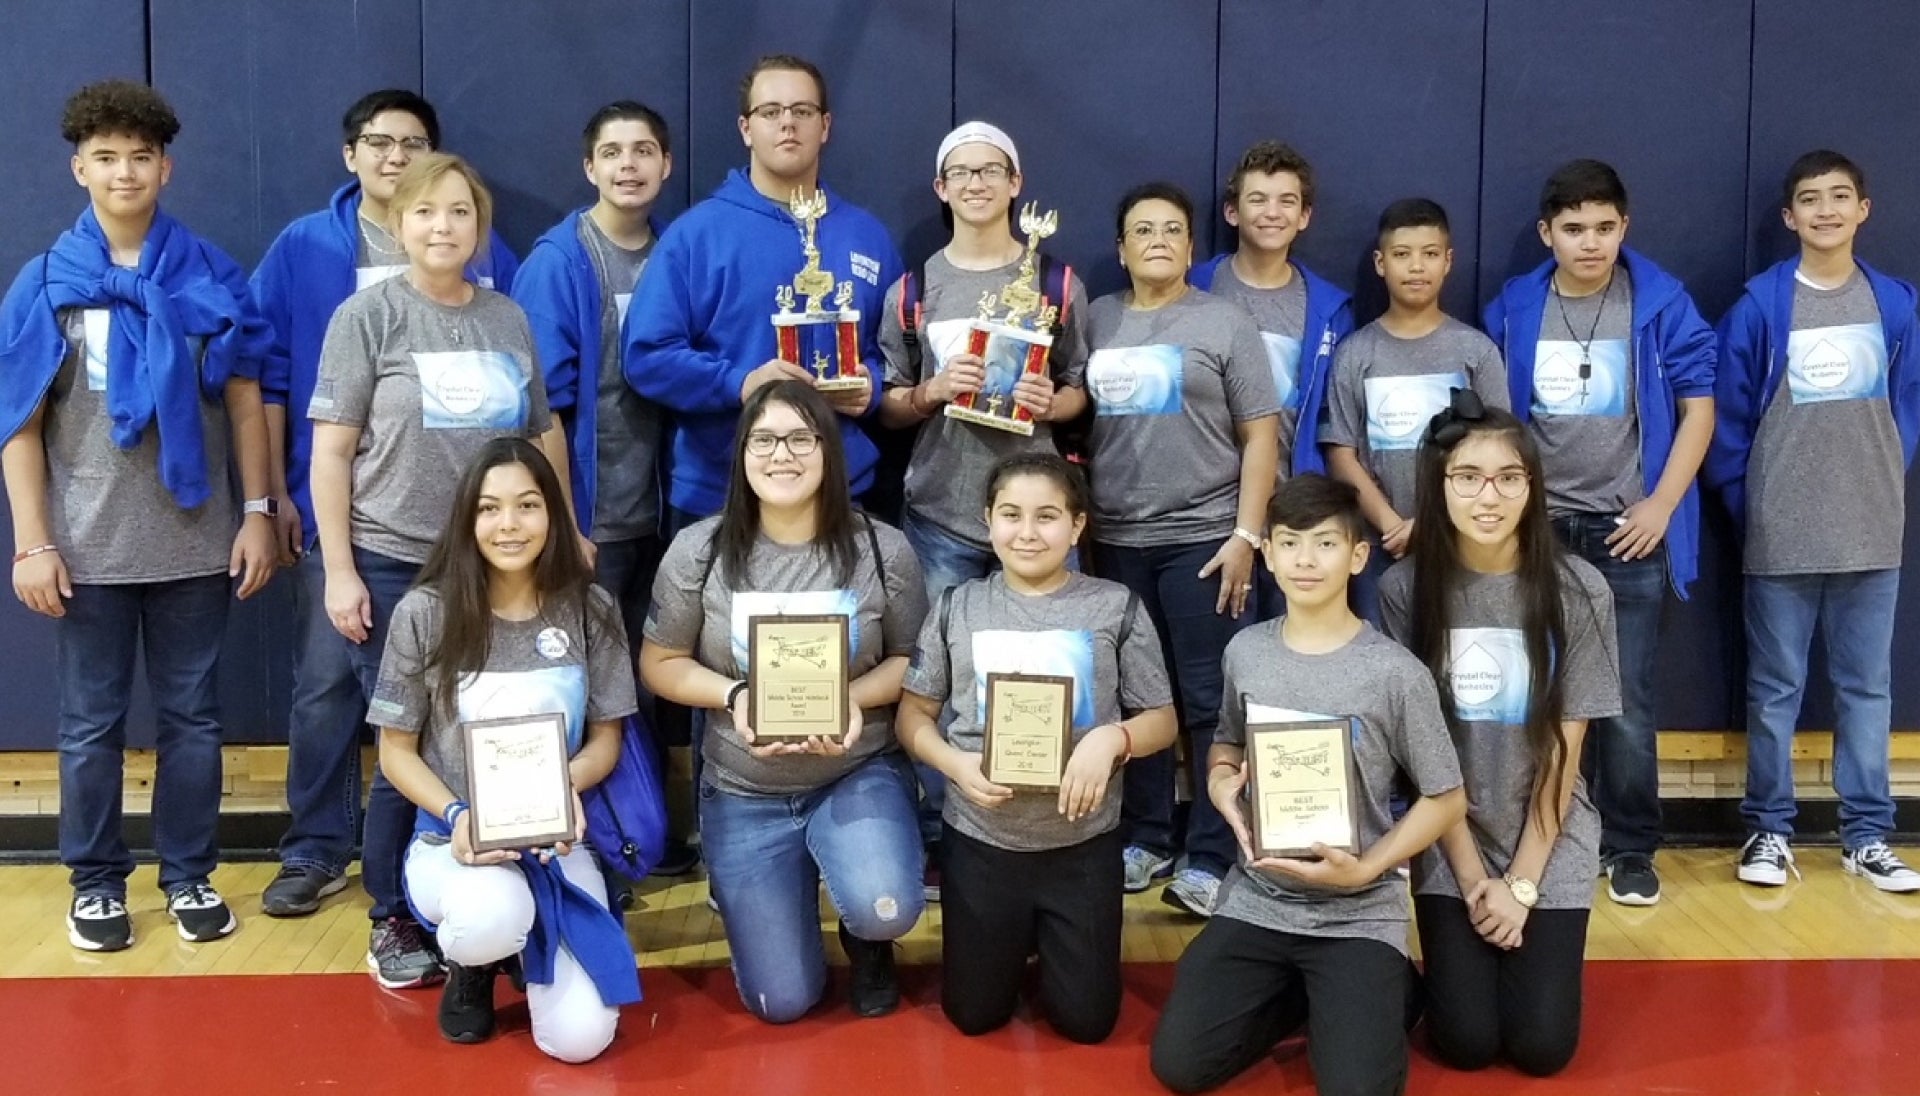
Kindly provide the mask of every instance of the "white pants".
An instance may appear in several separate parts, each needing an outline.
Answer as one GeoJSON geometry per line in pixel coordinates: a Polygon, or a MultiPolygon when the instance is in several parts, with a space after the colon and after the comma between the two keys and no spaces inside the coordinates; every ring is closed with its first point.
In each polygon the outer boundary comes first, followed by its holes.
{"type": "MultiPolygon", "coordinates": [[[[535,917],[534,901],[524,873],[514,864],[475,866],[457,863],[450,844],[435,844],[416,838],[409,848],[405,866],[406,890],[415,908],[437,929],[437,941],[447,960],[462,966],[479,967],[506,959],[523,951],[535,917]]],[[[526,986],[534,1042],[543,1052],[564,1062],[584,1062],[599,1056],[614,1039],[619,1009],[604,1004],[585,970],[563,944],[555,958],[552,984],[526,986]]],[[[578,844],[560,863],[567,879],[605,906],[607,900],[604,880],[591,852],[578,844]]]]}

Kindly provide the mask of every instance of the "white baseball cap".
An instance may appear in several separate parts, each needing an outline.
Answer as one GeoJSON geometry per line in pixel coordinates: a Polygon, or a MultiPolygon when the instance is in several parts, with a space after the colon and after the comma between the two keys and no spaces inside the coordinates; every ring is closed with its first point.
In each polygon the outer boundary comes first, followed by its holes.
{"type": "Polygon", "coordinates": [[[948,156],[958,147],[972,143],[985,143],[1006,154],[1015,174],[1020,174],[1020,163],[1018,154],[1012,139],[1000,128],[982,121],[969,121],[953,129],[940,144],[936,160],[936,177],[944,170],[948,156]]]}

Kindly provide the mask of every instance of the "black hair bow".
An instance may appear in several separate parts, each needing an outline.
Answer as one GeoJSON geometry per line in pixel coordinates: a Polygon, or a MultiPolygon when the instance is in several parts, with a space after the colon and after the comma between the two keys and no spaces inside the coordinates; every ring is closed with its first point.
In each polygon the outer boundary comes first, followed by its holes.
{"type": "Polygon", "coordinates": [[[1449,449],[1461,442],[1473,426],[1486,419],[1486,408],[1480,397],[1472,389],[1454,387],[1450,389],[1450,403],[1448,407],[1432,416],[1425,437],[1426,443],[1449,449]]]}

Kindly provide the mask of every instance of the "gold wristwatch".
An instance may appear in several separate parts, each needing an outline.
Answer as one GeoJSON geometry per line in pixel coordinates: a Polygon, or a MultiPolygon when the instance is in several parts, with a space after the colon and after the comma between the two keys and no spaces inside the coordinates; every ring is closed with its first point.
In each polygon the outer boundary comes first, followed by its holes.
{"type": "Polygon", "coordinates": [[[1537,886],[1533,881],[1508,873],[1503,876],[1503,880],[1514,898],[1521,906],[1530,910],[1534,908],[1538,900],[1537,886]]]}

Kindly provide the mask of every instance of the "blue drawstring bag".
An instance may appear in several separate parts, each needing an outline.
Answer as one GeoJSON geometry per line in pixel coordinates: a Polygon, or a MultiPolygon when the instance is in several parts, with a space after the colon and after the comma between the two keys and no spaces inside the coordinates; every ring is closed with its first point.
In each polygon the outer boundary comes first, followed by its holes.
{"type": "Polygon", "coordinates": [[[644,879],[663,854],[667,833],[667,815],[662,777],[656,768],[650,728],[639,714],[624,719],[620,757],[606,778],[580,796],[586,819],[586,837],[607,870],[633,882],[644,879]]]}

